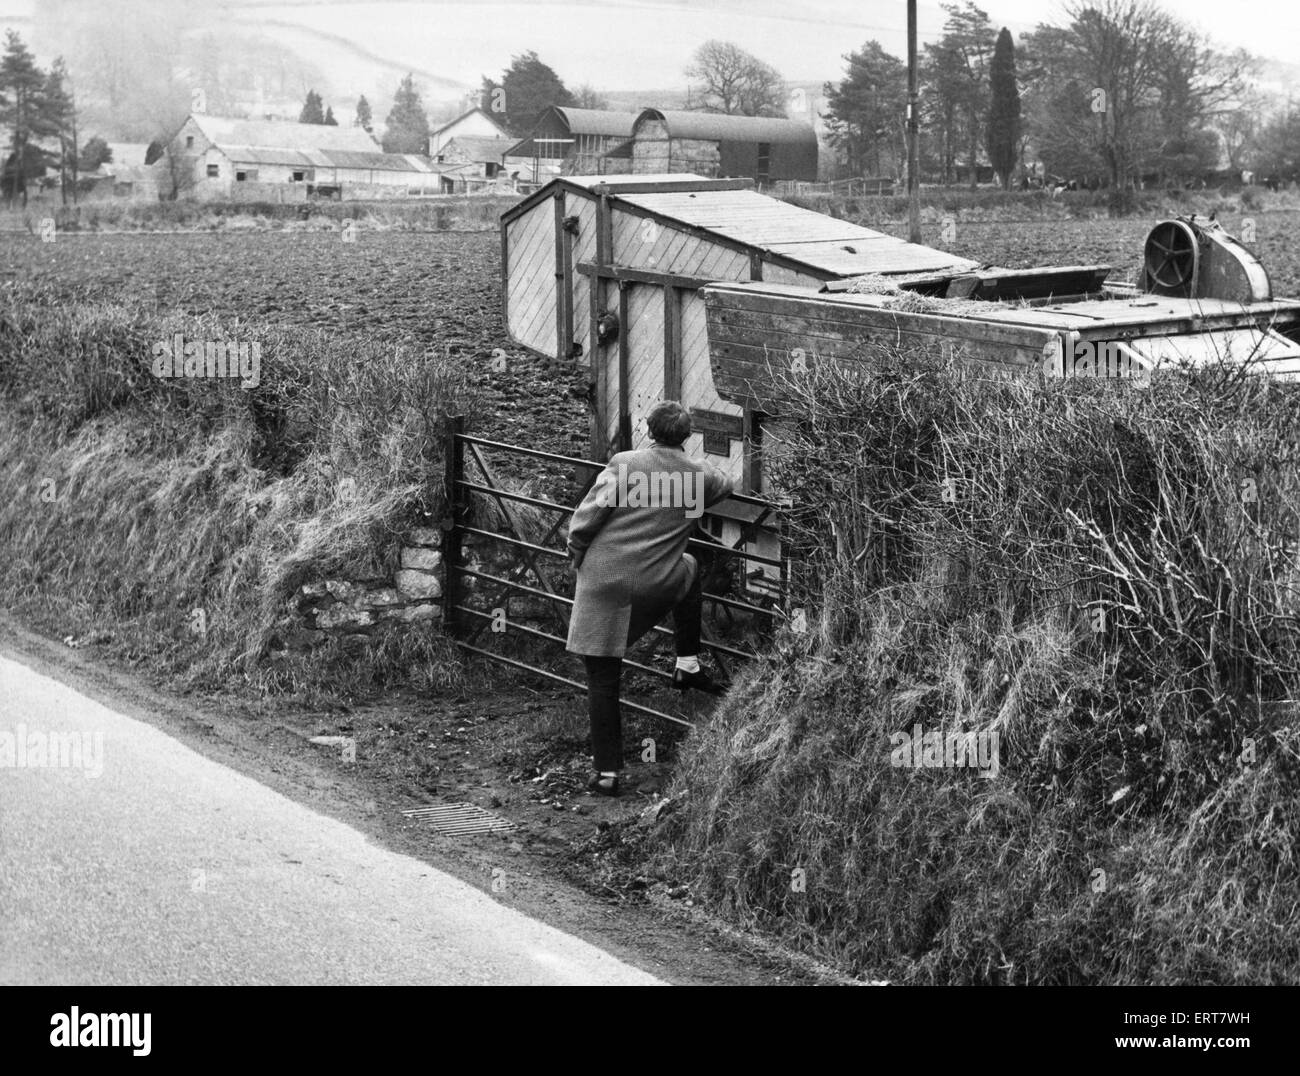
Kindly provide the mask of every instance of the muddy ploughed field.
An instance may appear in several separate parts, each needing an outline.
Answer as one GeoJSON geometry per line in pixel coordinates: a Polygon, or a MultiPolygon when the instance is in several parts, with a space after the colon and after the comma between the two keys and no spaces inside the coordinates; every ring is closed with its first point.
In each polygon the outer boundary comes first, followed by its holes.
{"type": "MultiPolygon", "coordinates": [[[[195,315],[210,314],[264,323],[325,329],[345,337],[386,341],[417,355],[430,349],[460,357],[489,405],[477,416],[482,434],[572,455],[583,455],[587,427],[585,369],[580,362],[563,368],[510,345],[502,323],[500,297],[500,241],[496,231],[447,233],[362,232],[355,243],[343,243],[336,234],[271,232],[237,234],[63,235],[52,245],[26,235],[6,235],[0,246],[0,279],[41,283],[53,301],[138,302],[195,315]],[[495,348],[506,351],[506,370],[492,369],[495,348]]],[[[958,219],[954,253],[1011,268],[1056,264],[1110,263],[1117,278],[1133,281],[1152,219],[966,223],[958,219]]],[[[1277,296],[1300,295],[1300,211],[1254,212],[1257,238],[1253,246],[1269,270],[1277,296]]],[[[938,226],[926,227],[924,240],[939,246],[938,226]]],[[[1222,220],[1231,233],[1240,231],[1242,215],[1222,220]]]]}
{"type": "Polygon", "coordinates": [[[510,344],[502,324],[499,286],[500,242],[495,232],[429,233],[361,233],[355,243],[343,243],[337,234],[261,232],[236,234],[61,235],[53,245],[22,234],[0,237],[0,279],[38,283],[53,302],[136,303],[189,315],[211,314],[258,324],[321,329],[346,339],[387,342],[410,351],[413,359],[431,351],[462,359],[472,382],[489,404],[475,419],[485,434],[570,455],[584,455],[587,432],[585,378],[577,366],[566,372],[510,344]],[[505,371],[493,369],[493,350],[505,351],[505,371]]]}

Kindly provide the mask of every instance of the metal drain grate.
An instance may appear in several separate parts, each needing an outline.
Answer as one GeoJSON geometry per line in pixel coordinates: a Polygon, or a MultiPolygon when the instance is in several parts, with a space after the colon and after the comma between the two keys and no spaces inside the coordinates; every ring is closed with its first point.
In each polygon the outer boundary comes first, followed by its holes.
{"type": "Polygon", "coordinates": [[[401,815],[414,820],[428,822],[442,834],[455,836],[508,831],[516,827],[508,820],[470,803],[448,803],[404,810],[401,815]]]}

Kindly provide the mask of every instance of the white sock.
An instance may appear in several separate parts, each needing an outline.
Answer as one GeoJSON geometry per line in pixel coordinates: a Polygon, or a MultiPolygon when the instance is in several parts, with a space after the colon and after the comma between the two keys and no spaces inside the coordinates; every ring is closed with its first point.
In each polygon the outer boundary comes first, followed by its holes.
{"type": "Polygon", "coordinates": [[[699,673],[701,669],[697,654],[690,656],[678,656],[676,659],[676,669],[690,673],[699,673]]]}
{"type": "Polygon", "coordinates": [[[603,778],[617,778],[617,771],[601,771],[599,775],[603,778]]]}

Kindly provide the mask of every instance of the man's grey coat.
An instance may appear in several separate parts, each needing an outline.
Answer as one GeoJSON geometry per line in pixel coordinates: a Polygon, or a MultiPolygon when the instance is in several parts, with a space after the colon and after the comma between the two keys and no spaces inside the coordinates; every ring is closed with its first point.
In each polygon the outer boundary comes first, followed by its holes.
{"type": "Polygon", "coordinates": [[[566,649],[581,655],[623,657],[629,642],[652,627],[686,595],[698,570],[695,559],[685,551],[702,510],[726,498],[734,489],[732,481],[707,462],[690,458],[683,448],[657,444],[613,456],[573,515],[568,534],[568,550],[578,573],[566,649]]]}

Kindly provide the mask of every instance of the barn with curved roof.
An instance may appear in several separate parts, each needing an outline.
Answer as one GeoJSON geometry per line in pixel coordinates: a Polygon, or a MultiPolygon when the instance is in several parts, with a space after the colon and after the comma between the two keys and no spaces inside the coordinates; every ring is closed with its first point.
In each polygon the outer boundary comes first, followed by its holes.
{"type": "Polygon", "coordinates": [[[689,172],[712,178],[750,178],[760,185],[782,180],[816,181],[818,165],[818,140],[812,125],[782,118],[752,117],[693,111],[681,111],[646,108],[638,115],[632,129],[632,172],[642,174],[689,172]]]}
{"type": "Polygon", "coordinates": [[[630,163],[626,155],[610,157],[610,151],[628,142],[638,113],[575,108],[564,106],[550,106],[542,114],[530,134],[508,150],[507,155],[534,158],[540,161],[559,161],[562,174],[594,174],[620,173],[630,171],[630,163]]]}

